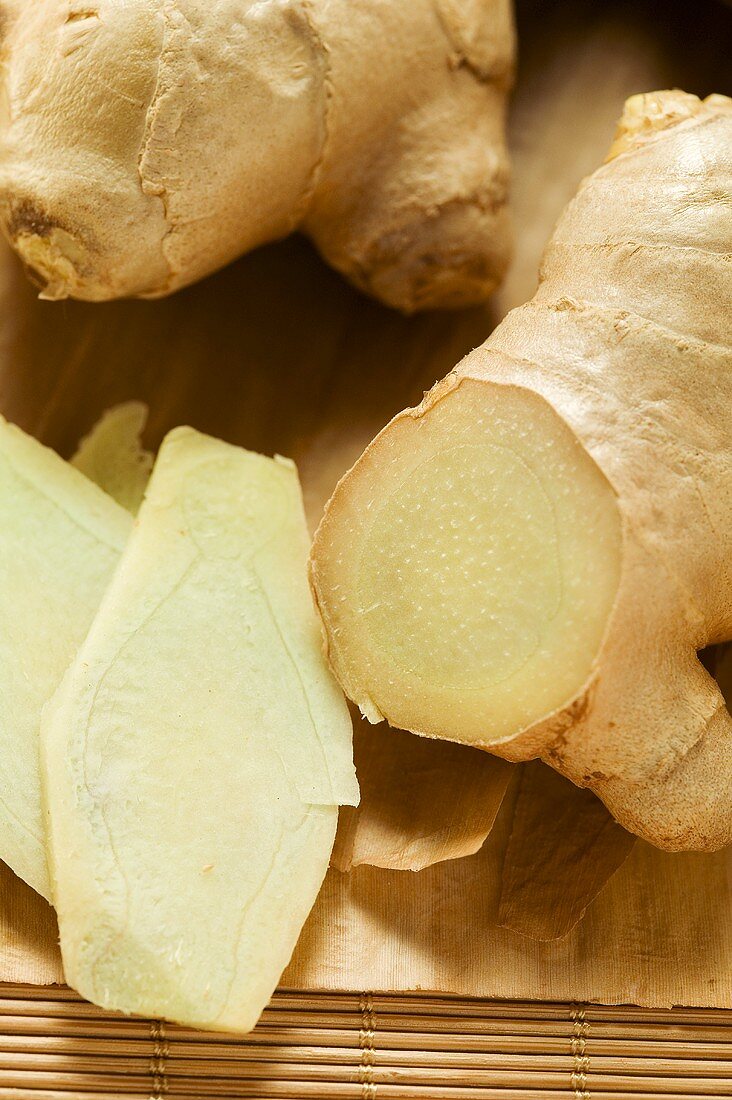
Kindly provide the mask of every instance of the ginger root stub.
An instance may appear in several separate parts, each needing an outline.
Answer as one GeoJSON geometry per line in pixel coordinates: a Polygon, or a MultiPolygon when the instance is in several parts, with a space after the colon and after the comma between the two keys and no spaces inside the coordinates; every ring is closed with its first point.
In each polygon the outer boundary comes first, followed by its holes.
{"type": "Polygon", "coordinates": [[[513,35],[510,0],[217,0],[94,0],[22,0],[10,9],[15,15],[5,46],[9,122],[1,139],[0,214],[9,238],[49,298],[107,299],[123,296],[157,297],[194,281],[251,249],[301,228],[330,263],[360,287],[402,310],[461,305],[483,299],[503,276],[510,248],[506,194],[508,169],[504,140],[505,100],[513,69],[513,35]]]}
{"type": "Polygon", "coordinates": [[[427,735],[473,744],[513,760],[542,757],[577,784],[592,787],[626,828],[667,849],[715,849],[732,841],[732,720],[716,684],[697,658],[699,649],[732,636],[732,100],[716,95],[704,101],[680,92],[661,92],[629,100],[609,161],[585,182],[564,214],[545,253],[538,292],[530,303],[512,312],[483,346],[472,353],[415,408],[396,416],[336,489],[314,543],[312,578],[333,665],[346,691],[367,716],[427,735]]]}

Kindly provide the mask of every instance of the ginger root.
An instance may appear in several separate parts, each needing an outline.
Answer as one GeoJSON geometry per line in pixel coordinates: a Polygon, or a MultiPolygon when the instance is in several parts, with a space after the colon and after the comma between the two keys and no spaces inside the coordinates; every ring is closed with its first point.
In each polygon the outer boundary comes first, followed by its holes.
{"type": "Polygon", "coordinates": [[[596,792],[624,827],[667,849],[715,849],[732,842],[732,720],[717,685],[696,656],[702,647],[732,638],[732,266],[732,100],[714,95],[703,101],[681,92],[659,92],[629,100],[609,161],[584,182],[547,246],[535,299],[510,314],[489,339],[429,393],[419,407],[401,413],[383,430],[337,487],[315,539],[311,576],[334,668],[346,692],[372,721],[385,717],[399,728],[479,746],[513,761],[541,757],[574,782],[596,792]]]}
{"type": "Polygon", "coordinates": [[[123,296],[157,297],[190,283],[251,249],[301,228],[328,261],[360,288],[405,311],[470,303],[483,299],[499,281],[508,260],[507,163],[503,136],[505,101],[514,63],[510,0],[395,0],[355,5],[348,0],[177,0],[94,1],[16,0],[6,8],[11,25],[5,45],[8,116],[0,162],[0,213],[7,235],[49,298],[107,299],[123,296]]]}

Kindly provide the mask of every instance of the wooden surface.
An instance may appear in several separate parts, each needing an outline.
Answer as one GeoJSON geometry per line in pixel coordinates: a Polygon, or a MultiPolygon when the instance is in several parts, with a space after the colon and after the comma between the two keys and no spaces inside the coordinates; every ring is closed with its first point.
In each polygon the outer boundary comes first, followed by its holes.
{"type": "MultiPolygon", "coordinates": [[[[517,256],[506,286],[487,307],[463,313],[402,318],[360,297],[320,263],[306,243],[296,239],[260,251],[196,287],[165,301],[96,305],[39,303],[11,255],[0,254],[0,406],[3,413],[67,455],[107,405],[141,397],[152,409],[146,441],[155,447],[167,429],[184,422],[266,453],[282,452],[299,462],[311,523],[337,479],[391,414],[411,402],[485,336],[504,312],[532,294],[540,252],[557,215],[580,181],[603,158],[625,95],[674,84],[698,93],[732,92],[732,12],[714,0],[686,1],[525,0],[520,5],[521,70],[511,119],[517,256]]],[[[416,874],[360,868],[349,877],[332,872],[286,980],[307,987],[389,989],[428,988],[503,997],[627,1001],[659,1006],[678,1003],[732,1007],[732,914],[727,855],[667,857],[640,844],[589,910],[584,925],[558,944],[536,944],[496,927],[502,856],[512,821],[504,815],[487,845],[474,856],[416,874]]],[[[52,912],[6,871],[0,883],[0,974],[8,980],[53,981],[60,977],[52,912]]]]}

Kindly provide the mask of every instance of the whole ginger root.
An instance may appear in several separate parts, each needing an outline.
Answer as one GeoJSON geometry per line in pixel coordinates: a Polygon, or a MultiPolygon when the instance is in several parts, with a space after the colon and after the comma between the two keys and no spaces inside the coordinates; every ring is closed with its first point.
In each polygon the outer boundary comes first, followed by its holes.
{"type": "Polygon", "coordinates": [[[43,289],[43,297],[101,300],[124,296],[158,297],[191,283],[249,250],[299,229],[311,238],[326,260],[362,289],[403,311],[473,303],[490,294],[505,270],[510,251],[504,116],[514,52],[510,0],[153,0],[5,0],[5,75],[8,118],[0,148],[0,218],[12,244],[43,289]]]}
{"type": "Polygon", "coordinates": [[[345,690],[366,715],[425,735],[473,744],[513,761],[541,757],[577,784],[593,789],[625,828],[666,849],[716,849],[732,842],[732,719],[717,684],[698,659],[700,649],[732,638],[732,102],[718,95],[705,100],[676,91],[636,97],[628,101],[610,157],[583,185],[565,212],[545,252],[538,291],[530,303],[516,310],[415,408],[404,411],[385,428],[338,486],[315,538],[311,576],[334,668],[345,690]]]}

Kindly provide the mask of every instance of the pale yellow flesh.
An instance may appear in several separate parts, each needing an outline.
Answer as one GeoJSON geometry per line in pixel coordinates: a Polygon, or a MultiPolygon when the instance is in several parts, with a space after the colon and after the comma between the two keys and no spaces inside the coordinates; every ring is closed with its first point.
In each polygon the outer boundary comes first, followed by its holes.
{"type": "Polygon", "coordinates": [[[130,517],[100,490],[50,450],[0,418],[0,692],[0,858],[45,898],[50,897],[40,791],[39,760],[39,732],[43,705],[54,692],[87,631],[125,543],[131,523],[130,517]]]}
{"type": "Polygon", "coordinates": [[[521,388],[465,380],[420,417],[402,416],[384,431],[335,497],[316,541],[314,582],[329,637],[331,659],[349,694],[372,720],[384,715],[392,725],[430,735],[493,747],[568,703],[587,682],[607,624],[619,580],[620,522],[613,490],[571,432],[543,399],[521,388]]]}
{"type": "Polygon", "coordinates": [[[142,446],[141,437],[148,415],[148,408],[143,402],[131,401],[110,407],[81,441],[71,463],[127,510],[133,514],[137,512],[142,501],[153,463],[153,455],[142,446]]]}
{"type": "Polygon", "coordinates": [[[82,994],[101,1005],[203,1027],[246,1031],[253,1026],[283,971],[327,869],[340,804],[358,802],[347,705],[326,666],[306,577],[308,538],[296,472],[290,463],[262,458],[181,428],[164,442],[133,535],[87,639],[46,714],[44,760],[54,890],[66,977],[82,994]]]}

